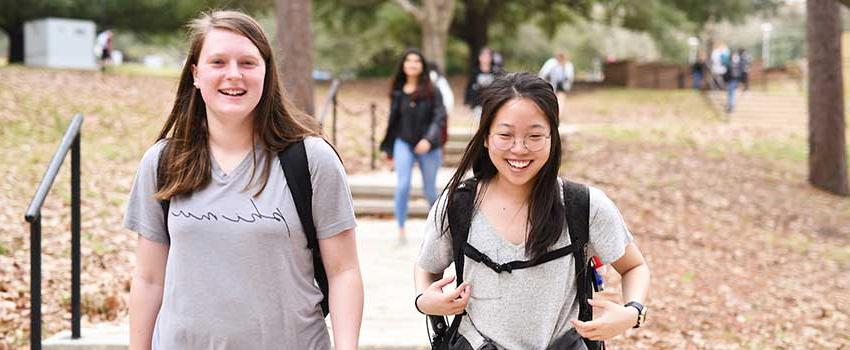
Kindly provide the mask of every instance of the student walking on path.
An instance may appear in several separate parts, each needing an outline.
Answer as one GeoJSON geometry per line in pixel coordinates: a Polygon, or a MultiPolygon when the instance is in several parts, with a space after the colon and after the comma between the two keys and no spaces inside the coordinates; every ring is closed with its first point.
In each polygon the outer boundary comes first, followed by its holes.
{"type": "Polygon", "coordinates": [[[745,75],[747,63],[745,57],[741,54],[742,50],[731,54],[725,64],[726,69],[724,77],[727,93],[727,98],[726,113],[728,114],[733,112],[736,105],[736,99],[738,86],[744,77],[745,75]]]}
{"type": "Polygon", "coordinates": [[[355,244],[355,216],[343,166],[332,147],[321,137],[321,129],[314,119],[293,107],[285,97],[270,43],[261,26],[253,18],[238,12],[220,11],[204,14],[190,23],[190,40],[186,64],[182,69],[174,105],[156,143],[143,156],[130,195],[124,226],[138,234],[135,268],[130,295],[130,349],[331,349],[324,316],[327,294],[336,349],[356,349],[363,307],[363,290],[355,244]],[[301,220],[302,213],[312,211],[313,220],[301,220]],[[326,284],[320,282],[319,271],[326,272],[326,284]],[[288,156],[297,153],[300,149],[307,159],[288,156]],[[307,201],[293,200],[306,194],[307,201]],[[312,189],[300,186],[311,182],[312,189]]]}
{"type": "Polygon", "coordinates": [[[548,81],[555,91],[558,98],[559,106],[559,110],[563,112],[565,105],[565,95],[571,90],[575,77],[575,71],[573,63],[569,59],[568,54],[564,51],[557,51],[555,56],[547,60],[538,72],[538,76],[548,81]]]}
{"type": "Polygon", "coordinates": [[[392,80],[390,96],[391,102],[389,121],[385,136],[380,145],[381,150],[394,161],[394,167],[397,174],[397,181],[394,199],[394,211],[399,229],[399,241],[405,243],[405,224],[408,208],[413,164],[418,162],[422,177],[424,194],[430,205],[433,205],[437,197],[436,179],[438,170],[442,163],[442,137],[446,119],[446,114],[441,95],[434,86],[426,70],[424,57],[417,49],[408,49],[403,54],[397,66],[392,80]]]}
{"type": "Polygon", "coordinates": [[[473,116],[476,121],[480,119],[481,113],[481,106],[480,91],[491,83],[500,72],[499,68],[494,64],[493,53],[492,49],[485,47],[480,51],[477,62],[470,70],[470,74],[464,96],[464,104],[468,105],[473,111],[473,116]]]}
{"type": "Polygon", "coordinates": [[[482,92],[483,111],[481,123],[447,188],[427,219],[424,239],[414,272],[417,295],[413,302],[420,312],[431,315],[457,315],[438,349],[585,349],[595,341],[609,339],[641,324],[646,314],[643,304],[649,291],[650,271],[614,203],[599,189],[570,182],[558,176],[562,151],[558,130],[558,103],[552,87],[545,80],[528,73],[512,73],[498,78],[482,92]],[[603,263],[610,264],[622,275],[622,290],[626,305],[585,298],[588,258],[599,255],[603,263]],[[452,282],[453,277],[442,278],[444,270],[454,261],[461,284],[445,293],[442,288],[452,282]],[[591,321],[588,315],[591,306],[601,312],[591,321]],[[473,170],[474,178],[465,178],[468,170],[473,170]]]}

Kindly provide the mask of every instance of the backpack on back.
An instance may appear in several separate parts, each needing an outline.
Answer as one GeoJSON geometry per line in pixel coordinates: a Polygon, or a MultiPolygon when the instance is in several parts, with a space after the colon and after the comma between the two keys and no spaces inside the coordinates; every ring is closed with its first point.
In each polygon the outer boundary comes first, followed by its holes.
{"type": "MultiPolygon", "coordinates": [[[[328,295],[329,291],[327,275],[320,254],[316,230],[312,213],[312,186],[304,140],[303,139],[290,145],[285,149],[277,154],[285,176],[302,226],[307,239],[307,244],[312,253],[312,259],[315,281],[324,296],[320,304],[325,317],[329,312],[328,295]]],[[[165,152],[165,146],[161,152],[157,171],[157,189],[161,188],[164,180],[161,176],[163,168],[162,156],[165,152]]],[[[168,217],[170,200],[161,200],[160,204],[163,211],[166,233],[168,236],[168,217]]]]}

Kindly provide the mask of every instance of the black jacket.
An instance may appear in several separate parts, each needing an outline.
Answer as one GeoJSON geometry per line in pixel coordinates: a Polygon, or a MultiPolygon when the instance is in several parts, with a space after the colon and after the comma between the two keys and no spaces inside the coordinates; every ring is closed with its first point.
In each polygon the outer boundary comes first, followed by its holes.
{"type": "Polygon", "coordinates": [[[431,145],[431,149],[435,149],[442,146],[442,130],[445,126],[446,122],[446,111],[442,101],[442,97],[438,91],[434,91],[432,98],[424,98],[417,100],[408,108],[403,108],[401,101],[404,93],[399,90],[395,90],[391,96],[391,101],[389,121],[385,136],[380,145],[380,150],[384,152],[392,158],[394,142],[399,137],[401,124],[400,120],[402,117],[409,118],[413,118],[413,123],[409,123],[415,126],[415,130],[412,130],[412,134],[416,135],[416,140],[405,140],[413,146],[421,139],[427,140],[431,145]],[[403,109],[406,113],[403,117],[402,113],[403,109]]]}

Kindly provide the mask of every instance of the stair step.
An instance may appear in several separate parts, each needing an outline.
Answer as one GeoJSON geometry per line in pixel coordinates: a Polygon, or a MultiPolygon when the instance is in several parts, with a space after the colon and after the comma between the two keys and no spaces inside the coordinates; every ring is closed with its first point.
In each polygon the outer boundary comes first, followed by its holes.
{"type": "MultiPolygon", "coordinates": [[[[364,215],[394,215],[394,201],[391,199],[354,199],[354,206],[355,214],[359,216],[364,215]]],[[[408,217],[423,218],[427,217],[429,209],[428,203],[423,199],[411,200],[408,207],[408,217]]]]}
{"type": "MultiPolygon", "coordinates": [[[[394,184],[378,185],[355,184],[351,184],[350,187],[353,199],[387,199],[392,200],[394,196],[395,190],[394,184]]],[[[410,191],[410,199],[420,199],[425,198],[420,187],[412,187],[410,191]]]]}

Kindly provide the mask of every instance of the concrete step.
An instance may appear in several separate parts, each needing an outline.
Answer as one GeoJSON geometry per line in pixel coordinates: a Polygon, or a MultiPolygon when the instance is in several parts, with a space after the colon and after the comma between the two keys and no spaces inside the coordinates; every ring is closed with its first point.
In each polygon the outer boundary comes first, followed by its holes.
{"type": "MultiPolygon", "coordinates": [[[[384,216],[394,216],[394,202],[392,198],[388,199],[370,199],[356,198],[354,201],[355,214],[358,216],[367,215],[371,216],[375,215],[384,216]]],[[[423,198],[411,199],[408,206],[408,217],[417,218],[423,218],[427,216],[430,209],[427,202],[423,198]]]]}
{"type": "Polygon", "coordinates": [[[63,331],[46,340],[42,344],[42,349],[47,350],[125,350],[129,348],[129,328],[128,324],[100,324],[95,326],[82,328],[81,333],[82,337],[79,339],[71,339],[71,331],[63,331]]]}
{"type": "MultiPolygon", "coordinates": [[[[350,187],[353,199],[387,199],[392,200],[395,192],[395,186],[391,184],[372,185],[366,184],[351,184],[350,187]]],[[[421,187],[411,188],[410,197],[412,200],[424,198],[421,187]]]]}
{"type": "Polygon", "coordinates": [[[444,146],[444,154],[459,153],[463,153],[465,150],[469,140],[449,140],[444,146]]]}
{"type": "Polygon", "coordinates": [[[449,128],[448,142],[454,141],[458,141],[467,142],[471,139],[474,134],[475,130],[467,128],[449,128]]]}
{"type": "Polygon", "coordinates": [[[443,166],[450,167],[457,167],[459,164],[462,157],[462,153],[453,153],[451,154],[445,154],[443,160],[443,166]]]}

